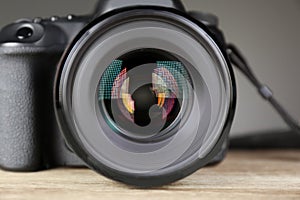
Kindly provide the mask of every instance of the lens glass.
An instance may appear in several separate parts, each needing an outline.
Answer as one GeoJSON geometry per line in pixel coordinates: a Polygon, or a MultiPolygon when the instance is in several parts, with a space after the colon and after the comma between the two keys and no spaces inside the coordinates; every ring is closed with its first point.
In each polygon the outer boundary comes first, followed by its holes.
{"type": "Polygon", "coordinates": [[[188,87],[191,83],[190,77],[183,63],[174,55],[165,51],[154,49],[139,49],[125,54],[112,61],[103,74],[100,80],[98,92],[98,99],[101,112],[105,117],[110,127],[118,133],[135,140],[141,140],[158,138],[170,132],[170,129],[174,128],[182,116],[182,110],[189,98],[188,87]]]}

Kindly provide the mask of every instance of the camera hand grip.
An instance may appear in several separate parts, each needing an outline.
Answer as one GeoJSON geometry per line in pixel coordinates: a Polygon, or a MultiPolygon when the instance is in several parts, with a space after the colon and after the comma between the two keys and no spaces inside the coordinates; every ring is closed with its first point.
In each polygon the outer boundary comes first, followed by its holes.
{"type": "Polygon", "coordinates": [[[32,69],[35,54],[24,54],[21,52],[8,52],[0,50],[0,166],[6,169],[18,171],[28,171],[37,170],[41,164],[40,139],[38,120],[36,101],[36,88],[34,78],[35,74],[32,69]]]}

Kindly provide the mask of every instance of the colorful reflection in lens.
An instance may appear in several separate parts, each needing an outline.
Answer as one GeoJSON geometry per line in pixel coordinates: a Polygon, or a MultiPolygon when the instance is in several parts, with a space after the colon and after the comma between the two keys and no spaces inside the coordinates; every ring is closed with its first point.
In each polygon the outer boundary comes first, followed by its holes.
{"type": "MultiPolygon", "coordinates": [[[[151,75],[152,77],[152,81],[150,90],[155,94],[157,101],[156,105],[161,109],[163,119],[167,118],[172,111],[174,107],[177,98],[182,98],[182,88],[186,83],[188,75],[183,66],[180,62],[170,61],[157,61],[156,66],[151,75]]],[[[130,83],[135,77],[131,75],[131,77],[128,76],[128,68],[122,67],[122,60],[114,60],[104,73],[101,79],[99,89],[99,100],[109,100],[116,101],[120,111],[128,120],[134,122],[135,103],[130,92],[130,83]]]]}

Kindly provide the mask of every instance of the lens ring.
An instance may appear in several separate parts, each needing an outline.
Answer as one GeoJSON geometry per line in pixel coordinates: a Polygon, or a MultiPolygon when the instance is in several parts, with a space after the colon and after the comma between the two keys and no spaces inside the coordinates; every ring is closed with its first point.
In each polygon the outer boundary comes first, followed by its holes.
{"type": "MultiPolygon", "coordinates": [[[[65,136],[76,153],[91,166],[99,172],[104,174],[112,178],[126,183],[143,186],[150,186],[159,185],[174,181],[183,177],[182,173],[187,175],[193,172],[208,162],[208,158],[212,157],[218,153],[217,151],[222,144],[228,133],[233,116],[235,101],[235,89],[232,71],[225,57],[225,52],[222,52],[209,35],[204,26],[198,24],[190,18],[180,13],[174,14],[175,10],[152,8],[154,9],[142,9],[123,11],[119,14],[109,15],[97,20],[86,28],[75,41],[72,45],[63,61],[64,67],[60,70],[61,77],[57,83],[59,84],[59,96],[58,100],[60,103],[56,111],[61,125],[65,131],[65,136]],[[210,144],[205,144],[212,148],[201,151],[198,155],[194,154],[189,159],[178,161],[182,164],[174,166],[167,166],[163,168],[152,169],[146,173],[141,171],[137,173],[134,169],[129,170],[128,166],[114,165],[108,161],[110,157],[100,158],[98,152],[96,152],[97,147],[91,147],[84,140],[90,137],[87,135],[82,135],[82,129],[87,134],[86,127],[78,127],[79,119],[75,119],[73,114],[74,104],[73,100],[80,97],[80,94],[71,94],[77,89],[69,90],[80,85],[74,81],[75,73],[83,75],[79,71],[84,72],[80,64],[82,57],[86,52],[86,47],[91,47],[95,40],[101,36],[105,37],[104,32],[108,32],[108,27],[112,28],[112,24],[118,29],[121,22],[130,22],[135,21],[148,19],[152,19],[157,22],[169,23],[187,31],[186,33],[191,34],[197,44],[201,44],[208,54],[218,71],[219,75],[223,78],[221,85],[225,87],[225,93],[222,98],[229,100],[220,115],[222,119],[218,119],[212,126],[219,124],[218,128],[208,130],[209,133],[214,132],[214,136],[206,139],[210,144]],[[83,34],[88,31],[88,35],[83,34]]],[[[114,58],[102,59],[103,65],[108,66],[110,61],[114,58]]],[[[148,159],[142,163],[146,165],[152,159],[147,154],[148,159]]],[[[95,112],[95,107],[87,110],[86,113],[95,112]]],[[[182,55],[185,51],[182,49],[176,53],[182,55]]],[[[189,54],[182,56],[190,60],[191,56],[189,54]]],[[[211,84],[207,82],[207,87],[211,90],[211,84]]],[[[174,44],[168,44],[167,51],[174,44]]],[[[95,86],[95,90],[91,93],[88,91],[85,92],[92,94],[97,90],[95,86]]],[[[206,82],[195,80],[200,84],[206,82]]],[[[140,156],[146,155],[145,153],[135,155],[140,156]]],[[[205,108],[201,108],[202,115],[205,108]]],[[[143,147],[149,149],[147,145],[143,145],[143,147]]],[[[95,105],[97,101],[96,96],[94,101],[95,105]]],[[[135,45],[131,50],[137,49],[135,45]]],[[[150,49],[151,45],[145,45],[150,49]]],[[[210,95],[216,95],[213,91],[210,95]]],[[[134,42],[140,43],[139,39],[134,42]]],[[[161,161],[152,160],[158,163],[161,161]]],[[[99,73],[95,76],[99,78],[99,73]]],[[[105,150],[104,145],[101,150],[105,150]]],[[[106,51],[108,54],[113,52],[106,51]]],[[[200,63],[194,66],[200,66],[200,63]]],[[[188,45],[186,43],[181,46],[188,45]]],[[[123,158],[117,158],[122,160],[123,158]]]]}
{"type": "Polygon", "coordinates": [[[225,109],[227,104],[223,104],[225,99],[223,82],[212,58],[204,47],[198,43],[191,37],[186,37],[186,33],[164,24],[160,22],[132,22],[129,24],[119,25],[117,29],[99,38],[89,48],[81,62],[74,84],[72,102],[76,123],[83,130],[85,130],[83,135],[79,135],[84,142],[98,153],[94,154],[100,160],[108,162],[116,168],[127,171],[142,171],[157,170],[172,164],[182,156],[192,147],[192,151],[198,151],[204,156],[206,151],[214,146],[209,144],[213,138],[217,138],[220,132],[213,133],[213,129],[219,128],[219,119],[221,110],[225,109]],[[181,125],[176,134],[172,139],[162,145],[150,143],[143,145],[132,143],[128,141],[116,142],[117,137],[111,136],[116,134],[104,122],[103,118],[97,118],[95,111],[97,104],[96,97],[99,80],[106,68],[114,59],[129,51],[145,48],[158,48],[179,55],[189,61],[193,67],[197,67],[191,75],[195,84],[194,93],[194,103],[192,112],[187,121],[181,125]],[[197,140],[197,145],[193,147],[190,146],[197,140]],[[139,155],[139,151],[144,153],[139,155]]]}

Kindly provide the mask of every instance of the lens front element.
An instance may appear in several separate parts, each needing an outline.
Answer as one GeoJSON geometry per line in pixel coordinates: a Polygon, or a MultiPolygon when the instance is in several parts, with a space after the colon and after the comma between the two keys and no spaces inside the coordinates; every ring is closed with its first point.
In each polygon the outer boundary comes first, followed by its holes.
{"type": "Polygon", "coordinates": [[[100,81],[98,93],[99,106],[111,127],[119,133],[132,139],[149,139],[153,140],[163,135],[162,133],[172,125],[176,126],[175,122],[181,110],[183,103],[189,100],[187,86],[190,82],[190,78],[187,71],[182,63],[174,56],[168,52],[156,49],[140,49],[128,53],[118,58],[111,63],[103,74],[100,81]]]}

